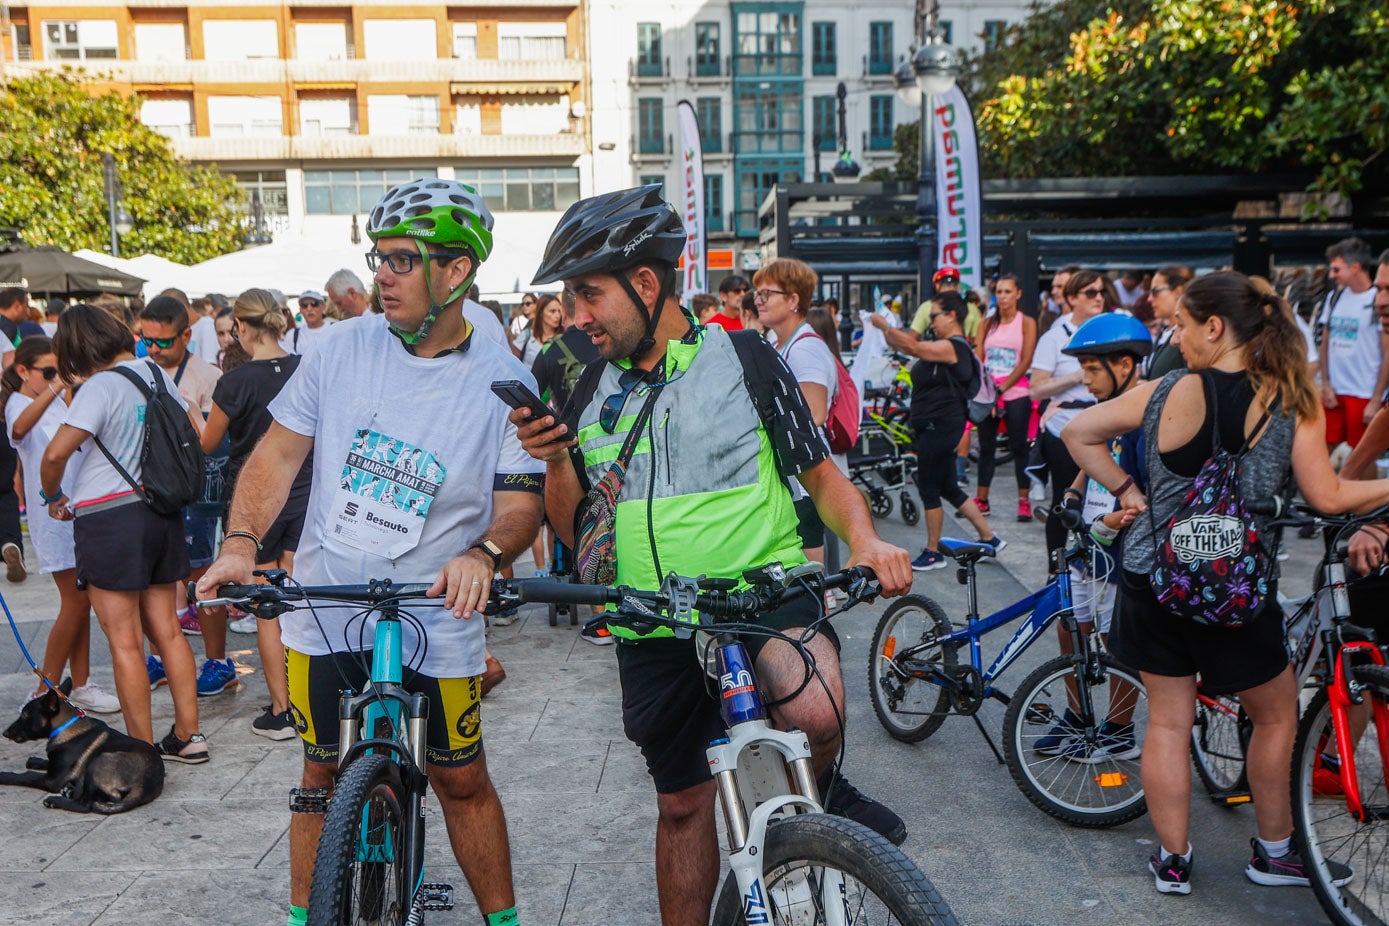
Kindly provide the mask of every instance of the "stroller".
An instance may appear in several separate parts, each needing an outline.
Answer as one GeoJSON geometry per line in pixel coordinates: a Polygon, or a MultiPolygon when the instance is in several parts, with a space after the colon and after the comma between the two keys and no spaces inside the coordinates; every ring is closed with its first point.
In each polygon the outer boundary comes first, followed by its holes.
{"type": "Polygon", "coordinates": [[[908,405],[910,394],[910,384],[900,371],[890,386],[864,389],[865,406],[858,445],[848,453],[849,478],[863,493],[873,515],[878,518],[889,517],[894,507],[893,493],[897,495],[901,517],[908,526],[915,526],[920,520],[919,506],[912,494],[916,473],[916,454],[911,448],[912,434],[909,423],[908,405]]]}

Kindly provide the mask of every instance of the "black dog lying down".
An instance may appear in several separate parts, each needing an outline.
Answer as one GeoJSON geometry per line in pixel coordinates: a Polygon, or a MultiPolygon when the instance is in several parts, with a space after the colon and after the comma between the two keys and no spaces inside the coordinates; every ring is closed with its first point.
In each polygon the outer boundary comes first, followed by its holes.
{"type": "MultiPolygon", "coordinates": [[[[127,811],[156,799],[162,792],[165,776],[164,764],[154,746],[115,730],[90,716],[81,716],[51,690],[27,703],[16,721],[2,734],[16,743],[47,740],[47,757],[30,757],[25,766],[30,770],[22,773],[0,772],[0,784],[26,786],[50,792],[43,802],[46,807],[82,813],[114,814],[127,811]]],[[[60,687],[65,696],[71,692],[71,680],[65,680],[60,687]]]]}

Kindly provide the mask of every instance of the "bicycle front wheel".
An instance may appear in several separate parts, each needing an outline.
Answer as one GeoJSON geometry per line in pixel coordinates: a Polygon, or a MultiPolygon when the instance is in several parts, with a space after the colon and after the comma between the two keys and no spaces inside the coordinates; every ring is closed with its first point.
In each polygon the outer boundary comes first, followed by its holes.
{"type": "Polygon", "coordinates": [[[817,926],[826,922],[825,910],[828,904],[841,904],[848,926],[875,926],[879,924],[902,924],[906,926],[959,926],[945,901],[914,863],[886,839],[854,822],[820,813],[790,817],[768,827],[762,858],[766,910],[758,911],[754,901],[746,907],[734,872],[729,872],[717,901],[712,922],[715,926],[746,926],[747,922],[817,926]],[[825,871],[842,874],[845,890],[830,897],[823,893],[825,871]]]}
{"type": "Polygon", "coordinates": [[[419,873],[406,871],[405,854],[411,835],[406,828],[421,824],[404,812],[407,797],[397,767],[384,756],[367,754],[353,761],[338,781],[326,815],[313,870],[307,919],[309,923],[337,926],[393,926],[404,923],[410,911],[410,893],[419,873]]]}
{"type": "Polygon", "coordinates": [[[1344,926],[1384,926],[1389,920],[1389,793],[1386,789],[1385,760],[1378,743],[1389,731],[1377,728],[1371,708],[1372,699],[1389,704],[1389,670],[1376,665],[1355,668],[1355,676],[1365,687],[1364,709],[1369,715],[1369,723],[1358,741],[1355,756],[1361,801],[1367,813],[1365,821],[1357,821],[1350,815],[1338,775],[1328,773],[1323,753],[1334,752],[1335,737],[1326,689],[1317,692],[1302,717],[1294,750],[1293,777],[1293,807],[1295,831],[1312,888],[1331,921],[1344,926]],[[1353,875],[1349,883],[1335,884],[1346,875],[1342,866],[1351,868],[1353,875]]]}
{"type": "Polygon", "coordinates": [[[1252,724],[1236,697],[1229,695],[1198,697],[1191,739],[1191,752],[1198,775],[1209,794],[1217,798],[1248,790],[1245,760],[1252,724]]]}
{"type": "Polygon", "coordinates": [[[882,616],[872,636],[868,681],[872,704],[880,723],[895,738],[905,742],[919,742],[938,730],[950,710],[948,695],[940,679],[926,677],[933,673],[946,674],[957,665],[958,644],[938,642],[952,633],[951,623],[938,603],[923,596],[909,595],[899,599],[882,616]]]}
{"type": "Polygon", "coordinates": [[[1032,672],[1022,683],[1009,702],[1004,721],[1004,754],[1012,778],[1032,803],[1050,815],[1078,827],[1108,827],[1134,820],[1147,812],[1140,772],[1140,757],[1148,719],[1147,693],[1137,674],[1119,665],[1107,655],[1101,655],[1097,672],[1080,671],[1071,657],[1055,657],[1032,672]],[[1082,682],[1088,692],[1093,716],[1086,717],[1077,695],[1082,682]]]}

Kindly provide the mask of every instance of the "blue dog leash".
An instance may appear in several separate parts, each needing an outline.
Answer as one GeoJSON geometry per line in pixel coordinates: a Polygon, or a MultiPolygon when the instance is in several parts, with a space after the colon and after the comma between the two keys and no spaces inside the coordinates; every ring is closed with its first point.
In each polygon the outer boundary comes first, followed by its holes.
{"type": "MultiPolygon", "coordinates": [[[[20,650],[32,670],[47,688],[53,692],[64,702],[74,709],[79,717],[86,716],[86,712],[67,697],[43,672],[38,666],[26,647],[15,621],[2,594],[0,594],[0,606],[4,612],[20,650]]],[[[78,718],[74,717],[51,734],[55,735],[78,718]]]]}

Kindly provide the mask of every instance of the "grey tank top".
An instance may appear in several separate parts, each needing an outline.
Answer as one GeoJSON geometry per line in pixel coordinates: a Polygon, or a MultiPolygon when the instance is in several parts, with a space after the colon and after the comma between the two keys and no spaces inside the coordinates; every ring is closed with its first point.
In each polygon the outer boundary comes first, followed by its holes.
{"type": "MultiPolygon", "coordinates": [[[[1168,524],[1190,489],[1194,479],[1175,474],[1164,465],[1158,447],[1159,423],[1167,397],[1177,382],[1191,371],[1177,370],[1165,375],[1151,397],[1144,414],[1143,427],[1146,439],[1146,466],[1148,474],[1148,512],[1136,520],[1124,540],[1123,566],[1126,571],[1146,576],[1156,557],[1156,547],[1164,538],[1168,524]]],[[[1282,493],[1291,484],[1291,452],[1296,426],[1296,416],[1283,414],[1280,408],[1271,414],[1262,435],[1243,457],[1240,472],[1240,492],[1244,500],[1267,499],[1282,493]]],[[[1274,557],[1276,542],[1265,530],[1269,517],[1254,515],[1255,524],[1270,555],[1276,579],[1278,566],[1274,557]]],[[[1212,440],[1219,440],[1219,434],[1213,433],[1212,440]]]]}

